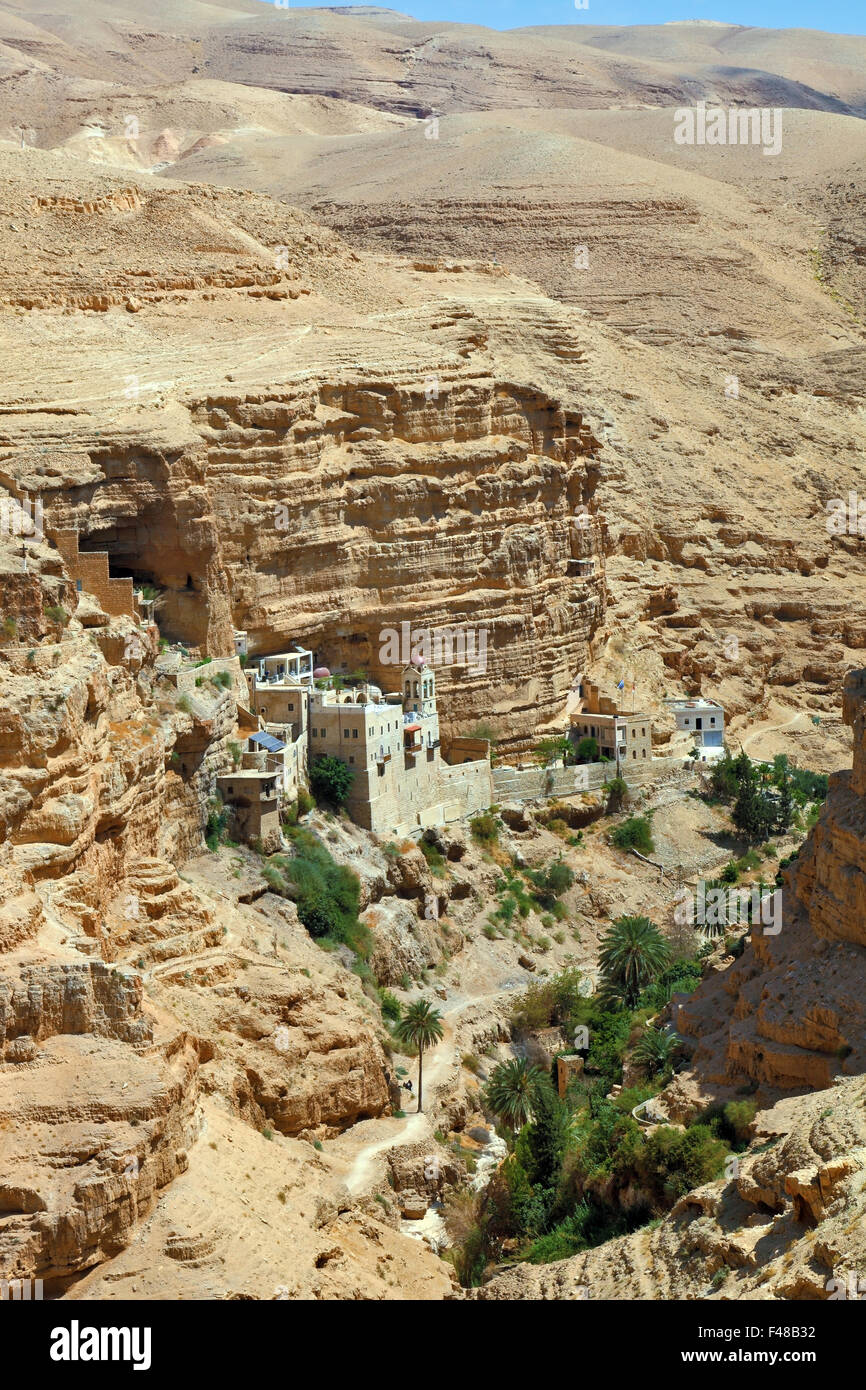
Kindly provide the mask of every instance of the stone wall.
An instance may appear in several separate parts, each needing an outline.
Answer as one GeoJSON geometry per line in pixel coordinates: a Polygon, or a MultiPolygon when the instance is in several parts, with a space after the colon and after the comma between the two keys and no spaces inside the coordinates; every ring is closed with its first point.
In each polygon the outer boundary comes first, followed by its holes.
{"type": "Polygon", "coordinates": [[[63,557],[73,581],[88,593],[93,595],[104,612],[111,617],[137,617],[137,603],[134,597],[132,578],[114,578],[109,575],[109,554],[104,551],[81,553],[79,549],[79,539],[77,531],[59,531],[51,535],[63,557]]]}
{"type": "MultiPolygon", "coordinates": [[[[528,801],[550,796],[566,796],[599,790],[616,776],[615,763],[597,763],[561,768],[515,768],[504,764],[493,768],[493,784],[496,801],[528,801]]],[[[660,757],[635,766],[623,766],[622,774],[627,782],[641,784],[684,767],[684,759],[677,757],[660,757]]]]}
{"type": "Polygon", "coordinates": [[[485,758],[474,762],[466,762],[453,766],[442,763],[441,776],[444,794],[452,798],[446,802],[445,820],[450,820],[487,810],[494,801],[493,780],[489,761],[485,758]]]}

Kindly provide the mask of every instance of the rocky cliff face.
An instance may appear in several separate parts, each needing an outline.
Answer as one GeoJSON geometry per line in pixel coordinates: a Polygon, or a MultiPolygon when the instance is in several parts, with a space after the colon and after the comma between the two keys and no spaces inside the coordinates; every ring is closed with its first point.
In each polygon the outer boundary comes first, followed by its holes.
{"type": "MultiPolygon", "coordinates": [[[[385,630],[453,631],[456,655],[442,664],[439,680],[444,732],[465,730],[483,716],[499,722],[503,741],[518,745],[558,712],[604,616],[603,527],[594,512],[602,449],[588,415],[545,388],[528,362],[499,362],[485,317],[500,326],[514,288],[500,272],[466,273],[482,296],[474,313],[430,282],[430,275],[378,259],[363,261],[336,237],[265,197],[130,187],[90,173],[74,199],[10,183],[21,222],[48,250],[75,239],[95,254],[68,280],[37,258],[28,277],[28,302],[41,325],[32,372],[13,383],[0,437],[0,476],[17,495],[40,497],[49,534],[77,531],[81,551],[107,550],[112,574],[132,574],[161,588],[156,614],[163,633],[219,655],[232,651],[232,627],[247,630],[252,651],[275,651],[299,641],[336,669],[363,666],[388,687],[398,674],[382,664],[385,630]],[[85,392],[70,383],[64,315],[86,306],[93,355],[85,392]],[[461,658],[460,641],[485,647],[484,669],[461,658]],[[193,319],[209,342],[207,353],[188,333],[193,319]],[[22,408],[35,377],[37,416],[22,408]],[[93,276],[96,252],[113,267],[93,276]],[[596,558],[593,573],[575,561],[596,558]]],[[[546,301],[536,294],[523,313],[538,314],[551,350],[579,360],[569,327],[544,323],[546,301]]],[[[21,282],[4,284],[0,262],[0,291],[21,316],[21,282]]],[[[35,162],[37,181],[55,166],[44,155],[35,162]]]]}
{"type": "Polygon", "coordinates": [[[145,434],[136,442],[103,438],[88,489],[54,486],[45,504],[53,526],[79,529],[86,546],[108,549],[114,566],[149,578],[165,591],[158,613],[164,632],[218,654],[231,650],[231,626],[247,630],[251,651],[282,650],[297,642],[314,647],[333,667],[365,668],[388,689],[399,679],[399,668],[382,665],[387,630],[453,631],[457,656],[461,633],[486,646],[486,670],[472,671],[470,659],[444,666],[439,681],[444,728],[457,731],[491,710],[510,712],[509,737],[515,741],[556,712],[604,612],[601,579],[574,576],[569,561],[595,553],[596,528],[579,526],[574,514],[588,516],[596,479],[589,456],[595,442],[588,428],[543,393],[454,369],[437,379],[438,402],[426,402],[423,387],[396,372],[375,384],[320,385],[248,395],[225,392],[187,403],[195,444],[161,467],[145,434]]]}

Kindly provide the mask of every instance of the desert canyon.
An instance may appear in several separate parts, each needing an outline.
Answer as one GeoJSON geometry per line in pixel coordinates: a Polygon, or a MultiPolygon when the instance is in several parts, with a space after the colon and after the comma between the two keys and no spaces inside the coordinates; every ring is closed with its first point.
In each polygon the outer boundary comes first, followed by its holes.
{"type": "Polygon", "coordinates": [[[505,30],[423,21],[379,7],[308,9],[237,0],[0,0],[0,1267],[0,1282],[66,1304],[95,1300],[824,1300],[851,1277],[866,1297],[866,207],[866,37],[702,22],[618,27],[588,22],[505,30]],[[675,143],[676,109],[777,111],[782,146],[675,143]],[[756,893],[757,920],[682,918],[702,884],[756,893]],[[385,632],[472,634],[474,659],[386,653],[385,632]],[[636,987],[614,958],[616,932],[640,931],[636,987]],[[263,664],[283,653],[310,661],[296,683],[263,664]],[[679,720],[714,709],[725,740],[679,720]],[[540,1159],[542,1130],[559,1147],[550,1173],[540,1159]],[[436,1021],[419,1047],[419,1005],[436,1021]],[[650,756],[628,760],[638,731],[650,756]]]}

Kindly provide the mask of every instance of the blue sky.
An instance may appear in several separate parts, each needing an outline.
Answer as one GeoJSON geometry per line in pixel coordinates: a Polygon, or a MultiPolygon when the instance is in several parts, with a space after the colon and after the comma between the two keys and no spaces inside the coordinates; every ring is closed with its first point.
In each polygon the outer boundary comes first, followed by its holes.
{"type": "Polygon", "coordinates": [[[826,0],[819,6],[803,0],[724,0],[689,0],[639,4],[632,0],[589,0],[589,9],[576,11],[573,0],[490,0],[411,0],[410,4],[392,0],[387,7],[407,13],[418,19],[473,23],[501,29],[537,24],[589,23],[593,25],[660,24],[668,21],[699,18],[720,20],[754,27],[819,29],[838,33],[861,34],[866,32],[866,8],[861,0],[826,0]]]}

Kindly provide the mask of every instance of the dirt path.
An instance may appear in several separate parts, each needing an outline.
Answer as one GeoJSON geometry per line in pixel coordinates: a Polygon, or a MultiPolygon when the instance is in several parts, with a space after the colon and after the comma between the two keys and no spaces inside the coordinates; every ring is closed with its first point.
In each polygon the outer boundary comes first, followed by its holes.
{"type": "MultiPolygon", "coordinates": [[[[750,746],[754,741],[776,733],[783,733],[797,726],[799,732],[808,732],[811,725],[810,717],[804,711],[799,711],[784,723],[760,725],[747,734],[741,743],[742,750],[748,753],[750,746]]],[[[774,754],[770,752],[769,756],[771,759],[774,754]]],[[[749,756],[759,756],[751,754],[749,756]]]]}
{"type": "Polygon", "coordinates": [[[426,1110],[411,1114],[405,1118],[385,1118],[361,1122],[329,1147],[332,1153],[339,1155],[339,1147],[362,1131],[366,1140],[361,1147],[346,1157],[351,1164],[345,1177],[347,1188],[355,1196],[369,1189],[377,1179],[378,1159],[391,1149],[429,1140],[432,1146],[434,1127],[427,1111],[434,1108],[440,1087],[453,1080],[451,1073],[459,1066],[456,1037],[456,1019],[470,1007],[514,994],[513,987],[474,994],[462,999],[443,1013],[443,1040],[425,1053],[423,1072],[423,1096],[426,1110]]]}

